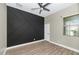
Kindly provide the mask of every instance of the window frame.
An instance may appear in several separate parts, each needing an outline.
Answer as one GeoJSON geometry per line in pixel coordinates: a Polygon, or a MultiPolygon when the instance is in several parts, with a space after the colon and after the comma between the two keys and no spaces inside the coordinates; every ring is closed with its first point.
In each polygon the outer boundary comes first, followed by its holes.
{"type": "MultiPolygon", "coordinates": [[[[67,36],[71,36],[72,35],[67,35],[66,32],[66,27],[69,26],[69,28],[72,26],[78,26],[78,30],[79,29],[79,25],[66,25],[65,23],[66,21],[65,22],[66,19],[64,18],[73,17],[79,15],[79,14],[75,14],[77,15],[68,16],[63,18],[63,34],[67,36]]],[[[79,37],[79,36],[75,36],[78,37],[79,37]]],[[[74,20],[75,20],[75,19],[74,18],[74,20]]]]}

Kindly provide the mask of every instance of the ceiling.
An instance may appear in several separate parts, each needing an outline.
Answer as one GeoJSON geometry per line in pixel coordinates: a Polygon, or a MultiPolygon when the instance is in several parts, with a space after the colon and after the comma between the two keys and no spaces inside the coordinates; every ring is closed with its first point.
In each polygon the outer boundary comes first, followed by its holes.
{"type": "MultiPolygon", "coordinates": [[[[48,16],[49,15],[54,14],[54,13],[59,11],[70,6],[71,5],[75,4],[73,3],[52,3],[49,5],[45,7],[48,9],[50,9],[49,13],[48,11],[43,11],[40,15],[39,12],[40,9],[34,10],[30,10],[33,8],[39,8],[38,4],[36,3],[7,3],[8,6],[14,7],[20,9],[24,11],[26,11],[30,13],[44,17],[48,16]]],[[[45,3],[44,2],[44,4],[45,4],[45,3]]]]}

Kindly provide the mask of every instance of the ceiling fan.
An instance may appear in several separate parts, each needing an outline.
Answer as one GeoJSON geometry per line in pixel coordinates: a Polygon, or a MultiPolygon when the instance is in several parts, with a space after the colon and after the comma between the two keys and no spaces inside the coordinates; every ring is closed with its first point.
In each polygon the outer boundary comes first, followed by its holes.
{"type": "Polygon", "coordinates": [[[46,11],[50,11],[50,10],[46,8],[50,3],[42,4],[44,3],[38,3],[38,6],[41,8],[33,8],[30,10],[35,10],[40,9],[39,14],[41,14],[41,12],[45,10],[46,11]]]}

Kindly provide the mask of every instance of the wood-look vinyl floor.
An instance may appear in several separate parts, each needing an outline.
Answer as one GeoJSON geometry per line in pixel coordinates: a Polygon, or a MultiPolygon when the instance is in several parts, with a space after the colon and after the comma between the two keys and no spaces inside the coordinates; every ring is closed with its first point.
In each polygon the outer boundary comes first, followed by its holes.
{"type": "Polygon", "coordinates": [[[42,41],[40,42],[31,44],[20,47],[7,50],[6,55],[79,55],[79,53],[72,51],[62,47],[58,46],[47,41],[42,41]]]}

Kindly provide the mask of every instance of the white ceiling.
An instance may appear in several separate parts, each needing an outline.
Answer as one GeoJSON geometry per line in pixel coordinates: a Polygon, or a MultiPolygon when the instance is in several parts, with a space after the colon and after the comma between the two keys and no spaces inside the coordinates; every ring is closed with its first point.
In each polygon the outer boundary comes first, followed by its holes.
{"type": "MultiPolygon", "coordinates": [[[[30,10],[33,8],[39,8],[38,4],[36,3],[18,3],[20,4],[16,3],[18,4],[14,3],[7,3],[7,5],[13,7],[26,11],[31,13],[37,15],[44,17],[48,16],[49,15],[56,13],[54,12],[58,12],[58,11],[68,7],[69,6],[75,4],[73,3],[52,3],[46,7],[46,8],[50,9],[49,13],[48,11],[43,11],[40,15],[39,12],[40,9],[34,10],[30,10]]],[[[44,4],[45,4],[45,3],[44,2],[44,4]]]]}

